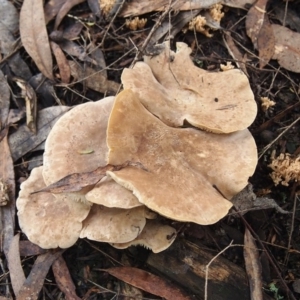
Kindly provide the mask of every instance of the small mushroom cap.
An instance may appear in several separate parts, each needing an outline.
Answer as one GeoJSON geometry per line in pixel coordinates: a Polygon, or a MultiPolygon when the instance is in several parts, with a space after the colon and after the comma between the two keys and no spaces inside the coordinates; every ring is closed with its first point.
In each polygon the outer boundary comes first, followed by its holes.
{"type": "Polygon", "coordinates": [[[86,217],[90,210],[90,206],[84,204],[79,202],[75,202],[62,195],[54,195],[50,193],[42,193],[30,194],[46,186],[43,180],[42,174],[43,166],[33,169],[28,179],[21,184],[21,189],[17,201],[18,215],[20,228],[27,236],[30,241],[45,249],[56,248],[66,248],[70,247],[76,242],[79,237],[80,232],[82,228],[82,222],[86,217]]]}
{"type": "Polygon", "coordinates": [[[233,132],[247,128],[255,119],[257,112],[257,106],[246,75],[239,70],[235,69],[224,72],[209,72],[199,68],[194,65],[190,57],[191,50],[185,43],[177,43],[177,52],[172,52],[166,42],[164,52],[154,57],[144,56],[144,62],[137,62],[133,69],[124,69],[121,79],[125,89],[131,89],[139,95],[141,101],[146,108],[169,126],[178,127],[182,126],[185,120],[194,126],[205,130],[217,133],[228,133],[233,132]]]}
{"type": "Polygon", "coordinates": [[[108,150],[106,143],[106,131],[108,119],[113,105],[114,97],[108,97],[96,102],[90,102],[83,104],[77,106],[68,112],[57,121],[46,140],[44,156],[44,164],[43,177],[47,185],[54,183],[64,177],[73,173],[79,173],[93,171],[98,167],[106,165],[106,158],[108,150]]]}
{"type": "Polygon", "coordinates": [[[161,224],[158,220],[148,220],[143,230],[139,236],[134,240],[127,243],[122,243],[116,244],[118,243],[110,244],[114,247],[118,249],[124,249],[133,246],[140,245],[150,249],[155,253],[158,253],[165,250],[175,241],[176,235],[176,231],[173,227],[166,225],[161,224]]]}
{"type": "Polygon", "coordinates": [[[108,176],[105,176],[92,190],[85,195],[86,200],[90,202],[108,207],[112,207],[128,209],[135,207],[142,206],[143,204],[139,202],[137,198],[133,195],[131,191],[118,184],[112,179],[108,176]]]}
{"type": "Polygon", "coordinates": [[[103,206],[97,205],[93,205],[90,213],[83,223],[83,228],[80,234],[80,238],[86,238],[97,241],[101,242],[118,243],[123,243],[128,242],[136,238],[140,234],[144,227],[146,223],[146,212],[148,209],[144,206],[130,209],[108,208],[103,206]]]}
{"type": "Polygon", "coordinates": [[[118,166],[126,161],[140,162],[148,171],[132,167],[128,167],[115,172],[107,172],[115,181],[132,191],[139,201],[154,211],[171,219],[182,221],[189,221],[204,225],[215,223],[226,215],[232,204],[223,197],[230,199],[247,185],[248,179],[254,172],[257,161],[257,154],[255,142],[248,130],[241,131],[225,135],[218,135],[191,128],[172,128],[163,123],[144,108],[136,94],[129,90],[125,90],[117,96],[109,121],[107,135],[107,143],[109,148],[108,163],[118,166]]]}

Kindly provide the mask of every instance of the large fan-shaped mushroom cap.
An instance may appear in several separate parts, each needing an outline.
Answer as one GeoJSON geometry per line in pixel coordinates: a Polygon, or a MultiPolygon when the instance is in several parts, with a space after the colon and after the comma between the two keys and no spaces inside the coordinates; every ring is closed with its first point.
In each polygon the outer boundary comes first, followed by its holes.
{"type": "Polygon", "coordinates": [[[232,205],[228,200],[240,191],[247,185],[248,179],[254,172],[257,161],[256,145],[248,129],[225,135],[214,134],[190,128],[174,128],[167,126],[145,109],[136,94],[129,90],[125,90],[117,96],[108,124],[107,137],[107,143],[109,148],[108,163],[118,166],[126,161],[140,162],[148,171],[131,167],[127,167],[117,172],[107,172],[116,182],[133,191],[139,201],[155,211],[169,218],[181,221],[190,221],[200,224],[212,224],[225,216],[232,205]]]}

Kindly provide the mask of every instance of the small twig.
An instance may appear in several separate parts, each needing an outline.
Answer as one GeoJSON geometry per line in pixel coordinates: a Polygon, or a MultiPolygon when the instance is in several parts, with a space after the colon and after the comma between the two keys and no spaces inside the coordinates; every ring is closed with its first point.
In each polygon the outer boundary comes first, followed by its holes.
{"type": "MultiPolygon", "coordinates": [[[[259,59],[259,56],[252,52],[248,49],[242,44],[240,42],[233,38],[236,44],[243,49],[243,50],[257,59],[259,59]]],[[[293,84],[296,86],[298,85],[289,77],[282,71],[279,71],[279,73],[287,79],[293,84]]],[[[276,68],[270,64],[267,64],[267,66],[271,68],[272,70],[263,70],[264,72],[268,72],[270,71],[272,72],[274,70],[275,71],[279,68],[276,68]]],[[[257,69],[261,71],[263,71],[261,69],[257,69]]],[[[254,69],[256,69],[255,67],[254,69]]]]}
{"type": "Polygon", "coordinates": [[[126,1],[127,0],[123,0],[121,3],[121,0],[117,0],[115,3],[114,7],[112,9],[109,13],[109,17],[112,17],[108,26],[105,32],[101,42],[98,46],[98,47],[102,47],[104,43],[106,36],[113,23],[119,12],[120,12],[123,7],[123,6],[126,1]]]}
{"type": "Polygon", "coordinates": [[[295,192],[298,185],[298,182],[295,182],[293,188],[292,193],[294,193],[294,201],[292,215],[290,230],[289,235],[287,249],[286,256],[284,262],[284,264],[286,264],[288,259],[289,251],[291,247],[292,235],[294,230],[295,222],[295,216],[297,204],[298,196],[299,195],[295,192]]]}
{"type": "Polygon", "coordinates": [[[91,243],[91,242],[86,239],[83,240],[88,244],[89,244],[89,246],[96,250],[108,258],[112,261],[116,263],[117,265],[124,266],[124,264],[123,264],[105,252],[100,249],[96,246],[91,243]]]}
{"type": "MultiPolygon", "coordinates": [[[[105,70],[109,70],[113,65],[121,60],[126,56],[131,53],[134,49],[135,48],[132,48],[123,55],[121,56],[116,60],[105,68],[95,72],[92,74],[82,78],[78,80],[68,84],[61,83],[54,85],[57,87],[66,87],[75,85],[77,83],[81,83],[83,81],[96,74],[99,73],[103,72],[105,70]]],[[[91,101],[90,98],[89,101],[91,101]]],[[[120,85],[121,87],[121,84],[120,85]]]]}
{"type": "Polygon", "coordinates": [[[16,45],[14,49],[1,60],[0,61],[0,68],[1,68],[3,64],[18,52],[23,46],[21,41],[20,38],[15,42],[15,46],[16,45]]]}
{"type": "Polygon", "coordinates": [[[152,28],[150,32],[144,42],[140,48],[137,52],[135,57],[130,67],[131,68],[133,67],[138,60],[139,58],[140,53],[143,53],[149,42],[154,33],[161,24],[161,23],[166,16],[166,15],[170,15],[169,14],[172,9],[172,6],[175,5],[178,0],[177,0],[173,2],[175,3],[170,3],[168,7],[160,16],[152,28]]]}
{"type": "Polygon", "coordinates": [[[207,295],[208,283],[208,274],[209,268],[213,261],[217,258],[229,248],[233,246],[244,246],[242,245],[232,245],[233,241],[233,239],[228,246],[227,246],[215,256],[211,259],[209,263],[205,266],[205,279],[204,296],[204,300],[207,300],[208,294],[207,295]]]}
{"type": "MultiPolygon", "coordinates": [[[[5,276],[6,286],[6,297],[10,299],[10,292],[9,287],[8,276],[5,276]]],[[[0,257],[0,265],[3,275],[6,274],[6,275],[9,273],[6,273],[4,267],[2,259],[0,257]]]]}
{"type": "Polygon", "coordinates": [[[283,19],[282,26],[284,26],[285,28],[286,23],[287,13],[289,1],[286,1],[284,13],[284,18],[283,19]]]}
{"type": "Polygon", "coordinates": [[[268,250],[260,239],[259,237],[249,224],[241,214],[239,214],[243,222],[247,227],[265,253],[268,259],[275,271],[277,275],[285,289],[287,294],[292,300],[296,300],[296,299],[292,293],[287,285],[287,284],[283,278],[279,269],[275,262],[275,260],[273,256],[268,250]]]}
{"type": "Polygon", "coordinates": [[[263,148],[263,149],[258,158],[259,159],[263,156],[268,149],[280,138],[293,126],[300,120],[300,117],[297,118],[297,119],[288,126],[287,126],[285,130],[282,131],[273,141],[263,148]]]}

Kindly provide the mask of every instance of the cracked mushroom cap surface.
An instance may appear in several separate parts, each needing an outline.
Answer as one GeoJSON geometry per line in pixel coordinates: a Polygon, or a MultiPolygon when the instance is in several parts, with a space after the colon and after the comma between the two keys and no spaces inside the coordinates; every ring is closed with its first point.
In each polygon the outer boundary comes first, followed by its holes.
{"type": "Polygon", "coordinates": [[[193,126],[212,132],[219,133],[226,133],[235,132],[247,128],[255,119],[257,112],[257,106],[246,75],[239,70],[235,69],[224,72],[209,72],[195,66],[190,57],[191,49],[184,43],[177,43],[177,53],[170,50],[168,43],[164,43],[165,48],[160,54],[153,57],[147,56],[144,57],[144,62],[137,62],[132,69],[124,69],[121,79],[125,89],[131,89],[139,95],[141,101],[146,108],[165,123],[170,126],[179,127],[183,125],[185,120],[193,126]]]}
{"type": "Polygon", "coordinates": [[[84,221],[82,230],[80,234],[80,238],[86,238],[100,242],[119,243],[123,243],[128,242],[136,238],[142,231],[146,223],[146,217],[153,217],[153,213],[148,214],[149,209],[144,206],[130,209],[109,208],[99,205],[93,205],[90,214],[84,221]]]}
{"type": "Polygon", "coordinates": [[[118,249],[123,249],[127,248],[131,246],[138,246],[136,245],[147,247],[145,248],[151,249],[154,253],[158,253],[163,251],[170,247],[175,240],[176,236],[176,229],[170,226],[163,224],[156,220],[148,220],[143,230],[139,236],[135,239],[127,243],[119,243],[110,244],[114,247],[118,249]]]}
{"type": "Polygon", "coordinates": [[[87,216],[90,210],[90,206],[82,203],[73,201],[69,199],[64,195],[54,195],[50,193],[42,193],[30,194],[34,192],[46,187],[42,175],[43,166],[33,169],[28,179],[21,184],[21,188],[17,202],[19,224],[21,229],[32,243],[36,244],[45,249],[58,248],[67,248],[73,246],[79,237],[80,232],[82,228],[82,222],[87,216]]]}
{"type": "Polygon", "coordinates": [[[226,135],[213,134],[192,128],[173,128],[166,125],[150,113],[140,102],[137,94],[129,90],[125,90],[117,96],[109,120],[107,134],[107,144],[109,148],[108,163],[118,166],[126,161],[140,162],[148,171],[132,167],[127,167],[119,171],[107,172],[115,181],[132,191],[139,201],[154,211],[166,217],[180,221],[189,221],[204,225],[213,224],[225,216],[232,205],[230,199],[247,185],[249,176],[253,174],[257,161],[257,154],[256,147],[253,137],[247,129],[226,135]]]}

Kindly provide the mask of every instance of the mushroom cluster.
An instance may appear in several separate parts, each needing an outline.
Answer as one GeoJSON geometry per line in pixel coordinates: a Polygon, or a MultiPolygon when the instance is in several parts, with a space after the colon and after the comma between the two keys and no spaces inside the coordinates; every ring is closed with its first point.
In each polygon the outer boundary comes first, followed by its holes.
{"type": "Polygon", "coordinates": [[[31,175],[22,185],[17,204],[20,227],[30,240],[43,248],[70,247],[79,237],[109,243],[120,249],[133,245],[143,245],[158,253],[171,245],[176,235],[176,229],[162,223],[160,215],[176,221],[191,222],[203,225],[212,224],[224,217],[233,204],[229,200],[245,187],[256,166],[257,154],[255,142],[247,128],[254,120],[256,113],[256,105],[246,76],[237,69],[213,73],[195,67],[190,57],[190,49],[185,43],[178,43],[175,53],[165,43],[161,53],[154,57],[144,57],[144,62],[139,62],[131,69],[124,69],[122,76],[124,90],[115,97],[109,97],[99,101],[82,104],[69,111],[55,124],[46,141],[43,166],[32,170],[31,175]],[[108,164],[115,166],[124,165],[127,161],[140,163],[144,168],[129,165],[116,171],[107,171],[105,176],[95,185],[85,187],[73,192],[56,194],[48,192],[33,193],[46,187],[71,174],[89,172],[108,164]]]}

